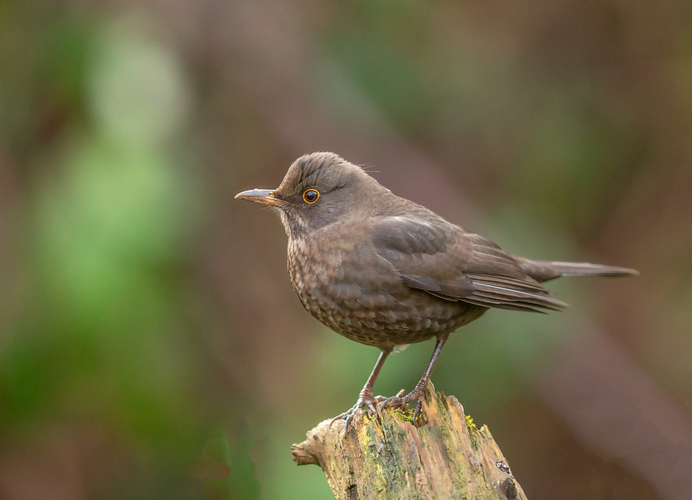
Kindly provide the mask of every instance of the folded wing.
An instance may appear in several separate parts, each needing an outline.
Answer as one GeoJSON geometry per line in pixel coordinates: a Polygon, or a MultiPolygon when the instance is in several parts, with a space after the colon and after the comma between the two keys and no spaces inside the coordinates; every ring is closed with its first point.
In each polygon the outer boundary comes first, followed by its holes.
{"type": "Polygon", "coordinates": [[[536,312],[548,310],[560,310],[566,307],[564,303],[550,296],[550,292],[523,271],[516,261],[491,241],[439,219],[434,224],[422,219],[398,216],[383,219],[373,226],[372,240],[378,254],[396,268],[405,284],[414,289],[422,290],[445,300],[466,302],[484,307],[536,312]]]}

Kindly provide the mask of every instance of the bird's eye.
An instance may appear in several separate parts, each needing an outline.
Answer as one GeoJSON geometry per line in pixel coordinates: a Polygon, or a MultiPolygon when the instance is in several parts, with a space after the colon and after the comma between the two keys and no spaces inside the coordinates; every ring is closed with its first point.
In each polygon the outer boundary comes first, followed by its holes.
{"type": "Polygon", "coordinates": [[[304,201],[309,204],[313,204],[314,203],[319,199],[320,195],[320,194],[317,190],[313,189],[309,189],[305,191],[304,190],[303,197],[304,201]]]}

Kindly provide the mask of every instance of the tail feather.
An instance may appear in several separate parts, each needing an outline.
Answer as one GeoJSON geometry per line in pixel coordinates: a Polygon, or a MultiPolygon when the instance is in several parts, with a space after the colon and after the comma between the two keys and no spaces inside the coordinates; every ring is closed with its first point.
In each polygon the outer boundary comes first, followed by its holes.
{"type": "Polygon", "coordinates": [[[633,269],[620,267],[586,263],[581,263],[531,260],[520,257],[513,256],[524,272],[540,283],[562,276],[603,276],[607,277],[636,276],[640,273],[633,269]]]}

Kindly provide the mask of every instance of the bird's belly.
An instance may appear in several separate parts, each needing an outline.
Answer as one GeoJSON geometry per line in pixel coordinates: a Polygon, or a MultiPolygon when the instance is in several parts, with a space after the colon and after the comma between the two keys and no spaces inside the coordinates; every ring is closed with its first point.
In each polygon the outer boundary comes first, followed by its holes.
{"type": "Polygon", "coordinates": [[[369,294],[360,294],[356,297],[350,297],[346,293],[338,300],[329,299],[316,288],[307,292],[305,298],[301,300],[311,314],[338,333],[356,342],[381,348],[424,341],[432,337],[450,332],[480,316],[486,309],[459,302],[448,302],[419,291],[411,290],[408,297],[395,297],[385,292],[369,294]]]}
{"type": "Polygon", "coordinates": [[[303,254],[302,247],[295,245],[289,251],[288,269],[293,286],[303,305],[314,317],[338,333],[357,342],[381,348],[424,341],[434,336],[450,332],[483,314],[484,308],[460,302],[446,301],[422,291],[412,289],[403,283],[397,272],[377,256],[360,252],[358,248],[347,248],[322,245],[320,254],[312,253],[309,260],[303,254]]]}

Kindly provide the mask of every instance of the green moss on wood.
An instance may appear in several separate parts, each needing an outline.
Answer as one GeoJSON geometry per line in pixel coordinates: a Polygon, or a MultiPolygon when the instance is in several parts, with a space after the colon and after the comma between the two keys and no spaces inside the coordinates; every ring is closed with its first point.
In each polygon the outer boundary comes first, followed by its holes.
{"type": "MultiPolygon", "coordinates": [[[[428,390],[423,408],[427,424],[417,428],[412,423],[413,411],[399,409],[389,410],[372,417],[357,415],[347,435],[343,435],[343,422],[337,422],[330,428],[327,420],[308,433],[309,439],[293,447],[294,459],[299,464],[320,464],[337,499],[357,498],[361,499],[380,498],[427,499],[438,498],[494,499],[506,500],[497,487],[509,478],[514,481],[507,471],[496,467],[498,460],[507,463],[487,428],[478,429],[471,418],[464,415],[463,409],[456,399],[428,390]]],[[[511,483],[516,484],[517,500],[526,498],[516,482],[511,483]]]]}

